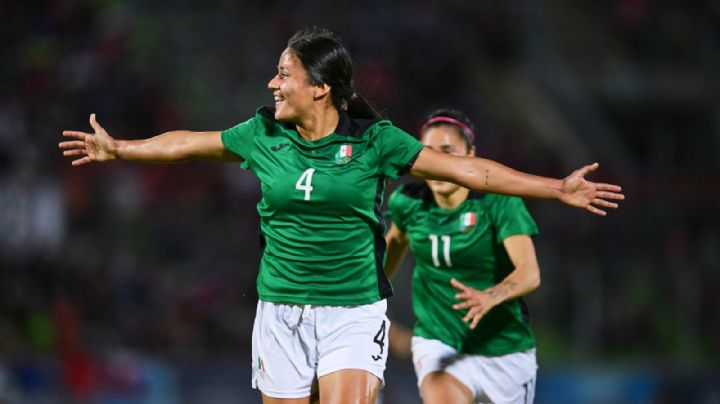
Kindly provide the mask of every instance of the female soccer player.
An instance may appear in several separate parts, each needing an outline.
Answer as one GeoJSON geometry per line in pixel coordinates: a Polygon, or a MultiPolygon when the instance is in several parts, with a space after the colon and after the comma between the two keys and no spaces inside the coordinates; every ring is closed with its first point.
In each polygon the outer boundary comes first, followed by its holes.
{"type": "Polygon", "coordinates": [[[603,215],[623,197],[618,186],[588,182],[583,176],[597,166],[591,165],[576,171],[564,180],[539,177],[518,172],[492,161],[435,152],[379,116],[353,89],[353,66],[348,52],[334,34],[318,28],[296,32],[280,56],[277,72],[268,85],[275,102],[273,107],[261,107],[252,118],[228,130],[205,132],[173,131],[143,140],[129,141],[113,139],[91,114],[90,123],[95,133],[63,131],[71,140],[59,144],[65,156],[76,156],[73,165],[121,159],[144,162],[174,163],[195,159],[240,163],[260,178],[263,197],[257,206],[265,244],[257,281],[259,300],[253,332],[253,385],[261,391],[264,403],[306,403],[318,397],[322,403],[374,402],[383,377],[387,353],[386,299],[393,291],[384,273],[384,223],[380,212],[386,180],[408,172],[417,177],[454,181],[472,189],[541,198],[550,198],[603,215]]]}
{"type": "MultiPolygon", "coordinates": [[[[409,246],[415,257],[412,294],[414,311],[417,319],[412,339],[412,354],[423,403],[454,404],[480,402],[507,403],[529,403],[533,401],[536,370],[535,341],[527,321],[527,313],[521,297],[540,285],[540,273],[531,237],[537,234],[536,225],[520,198],[488,194],[478,194],[451,182],[428,180],[422,183],[401,186],[390,196],[388,204],[393,222],[386,236],[387,246],[386,272],[390,277],[397,268],[409,246]]],[[[456,156],[475,156],[473,125],[460,111],[438,110],[430,115],[421,128],[420,139],[426,148],[456,156]]]]}

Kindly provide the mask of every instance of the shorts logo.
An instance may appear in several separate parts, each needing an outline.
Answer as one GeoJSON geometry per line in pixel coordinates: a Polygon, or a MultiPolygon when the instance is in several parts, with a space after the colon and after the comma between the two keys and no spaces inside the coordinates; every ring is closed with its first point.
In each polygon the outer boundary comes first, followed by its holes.
{"type": "Polygon", "coordinates": [[[259,357],[257,359],[257,369],[258,371],[263,373],[266,371],[265,368],[263,360],[259,357]]]}
{"type": "Polygon", "coordinates": [[[335,160],[337,164],[346,164],[350,162],[352,157],[352,145],[341,145],[337,154],[336,155],[335,160]]]}

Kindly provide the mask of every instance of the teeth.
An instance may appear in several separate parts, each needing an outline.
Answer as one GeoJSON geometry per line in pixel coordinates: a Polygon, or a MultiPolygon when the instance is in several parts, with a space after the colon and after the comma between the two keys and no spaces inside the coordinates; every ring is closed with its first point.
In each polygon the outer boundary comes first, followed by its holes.
{"type": "Polygon", "coordinates": [[[274,101],[276,102],[280,102],[284,101],[284,99],[280,97],[274,97],[274,101]]]}

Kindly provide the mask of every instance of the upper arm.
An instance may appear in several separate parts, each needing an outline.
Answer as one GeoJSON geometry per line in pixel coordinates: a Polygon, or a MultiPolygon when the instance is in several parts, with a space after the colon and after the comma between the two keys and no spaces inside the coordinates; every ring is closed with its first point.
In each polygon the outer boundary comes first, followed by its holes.
{"type": "Polygon", "coordinates": [[[186,146],[188,157],[196,159],[231,162],[239,162],[244,160],[240,156],[234,153],[226,147],[222,140],[222,131],[210,131],[208,132],[193,132],[193,136],[189,137],[188,144],[186,146]]]}
{"type": "Polygon", "coordinates": [[[439,152],[425,146],[420,152],[409,173],[413,176],[424,179],[429,179],[454,182],[460,181],[464,175],[471,174],[475,169],[473,161],[478,158],[472,157],[467,157],[455,156],[447,153],[439,152]]]}

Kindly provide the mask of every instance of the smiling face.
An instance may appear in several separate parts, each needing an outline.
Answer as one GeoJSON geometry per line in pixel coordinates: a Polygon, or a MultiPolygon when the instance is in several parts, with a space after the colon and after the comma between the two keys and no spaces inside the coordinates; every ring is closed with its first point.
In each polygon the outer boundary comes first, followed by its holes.
{"type": "MultiPolygon", "coordinates": [[[[465,156],[474,155],[475,149],[473,147],[469,149],[464,137],[459,133],[459,129],[455,125],[447,124],[443,124],[429,127],[421,136],[421,141],[423,145],[436,151],[458,156],[465,156]]],[[[461,188],[460,186],[450,182],[431,180],[426,181],[433,193],[445,196],[449,196],[461,188]]]]}
{"type": "Polygon", "coordinates": [[[307,74],[300,61],[295,55],[291,49],[285,49],[280,57],[277,73],[268,84],[268,88],[272,91],[275,103],[275,119],[288,122],[299,123],[304,115],[311,111],[317,87],[312,85],[308,79],[307,74]]]}

